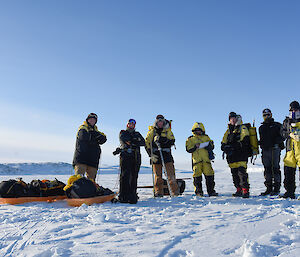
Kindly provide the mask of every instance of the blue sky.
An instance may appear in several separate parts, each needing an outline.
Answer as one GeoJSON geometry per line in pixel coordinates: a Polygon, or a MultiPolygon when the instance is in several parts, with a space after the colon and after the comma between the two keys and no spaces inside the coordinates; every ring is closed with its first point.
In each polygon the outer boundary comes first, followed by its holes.
{"type": "MultiPolygon", "coordinates": [[[[72,161],[77,128],[91,111],[99,115],[99,127],[108,137],[108,143],[104,145],[102,163],[111,164],[119,160],[110,154],[118,144],[118,131],[123,129],[128,118],[137,119],[137,129],[144,135],[158,113],[174,120],[172,128],[177,141],[177,150],[173,153],[178,167],[190,166],[190,156],[185,151],[185,140],[191,133],[190,129],[195,121],[203,122],[210,137],[215,141],[217,158],[221,158],[220,143],[227,126],[229,111],[235,111],[241,114],[245,123],[255,118],[258,124],[262,120],[261,112],[264,107],[271,108],[276,120],[282,121],[288,113],[289,102],[299,100],[300,64],[299,1],[174,1],[168,0],[158,1],[1,1],[0,12],[0,113],[1,117],[0,138],[0,162],[23,161],[72,161]]],[[[144,153],[143,163],[149,164],[144,153]]]]}

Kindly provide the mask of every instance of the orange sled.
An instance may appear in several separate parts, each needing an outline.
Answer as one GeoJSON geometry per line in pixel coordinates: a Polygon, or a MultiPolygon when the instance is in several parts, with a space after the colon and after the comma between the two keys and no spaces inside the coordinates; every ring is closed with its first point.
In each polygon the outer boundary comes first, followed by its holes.
{"type": "Polygon", "coordinates": [[[111,201],[114,197],[115,199],[116,194],[112,194],[108,195],[100,196],[88,198],[70,198],[66,199],[67,202],[69,206],[78,207],[82,205],[83,204],[89,205],[103,203],[109,201],[111,201]]]}
{"type": "Polygon", "coordinates": [[[0,198],[0,204],[12,204],[10,205],[21,204],[31,202],[54,202],[58,200],[63,200],[67,198],[66,196],[51,196],[47,197],[28,197],[10,198],[0,198]]]}

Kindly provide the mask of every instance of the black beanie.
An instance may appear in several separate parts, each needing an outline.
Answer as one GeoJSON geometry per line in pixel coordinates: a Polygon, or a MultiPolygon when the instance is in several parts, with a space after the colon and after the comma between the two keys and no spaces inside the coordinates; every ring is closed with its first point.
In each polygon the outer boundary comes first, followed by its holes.
{"type": "Polygon", "coordinates": [[[236,119],[237,115],[235,112],[230,112],[229,115],[229,120],[233,117],[235,117],[236,119]]]}
{"type": "Polygon", "coordinates": [[[93,113],[91,113],[87,116],[86,121],[88,121],[88,119],[92,118],[96,119],[96,124],[98,119],[98,118],[97,114],[93,113]]]}
{"type": "Polygon", "coordinates": [[[299,102],[295,101],[294,101],[290,103],[290,111],[293,110],[300,110],[300,107],[299,102]]]}

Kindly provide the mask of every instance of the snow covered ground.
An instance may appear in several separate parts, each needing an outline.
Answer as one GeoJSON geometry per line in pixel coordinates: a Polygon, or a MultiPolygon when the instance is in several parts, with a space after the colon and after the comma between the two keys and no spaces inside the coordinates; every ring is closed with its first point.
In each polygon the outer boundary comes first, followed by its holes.
{"type": "MultiPolygon", "coordinates": [[[[221,161],[215,163],[216,177],[216,190],[220,193],[220,197],[196,197],[193,193],[192,180],[186,180],[187,188],[182,196],[175,198],[166,197],[159,199],[152,198],[152,189],[139,189],[140,200],[137,205],[107,203],[94,206],[68,207],[64,201],[52,203],[31,203],[15,206],[0,205],[0,256],[177,256],[242,256],[246,257],[255,256],[300,256],[300,201],[258,196],[264,189],[261,165],[255,166],[249,166],[249,176],[252,197],[248,199],[233,198],[231,195],[234,190],[230,172],[225,162],[221,161]]],[[[116,167],[106,167],[98,179],[101,185],[117,190],[117,182],[118,176],[116,167]]],[[[68,171],[62,175],[52,174],[34,175],[37,171],[30,174],[21,176],[27,183],[34,179],[56,178],[66,182],[69,176],[68,171]]],[[[139,185],[152,185],[151,171],[144,167],[139,177],[139,185]]],[[[177,171],[177,178],[192,177],[188,166],[186,171],[177,171]]],[[[16,175],[0,175],[0,181],[16,177],[16,175]]]]}

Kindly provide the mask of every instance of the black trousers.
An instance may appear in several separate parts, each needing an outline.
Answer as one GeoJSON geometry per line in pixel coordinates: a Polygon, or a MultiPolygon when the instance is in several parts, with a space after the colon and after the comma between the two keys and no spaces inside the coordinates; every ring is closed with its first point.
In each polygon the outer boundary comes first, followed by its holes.
{"type": "Polygon", "coordinates": [[[295,193],[296,185],[296,168],[295,168],[284,166],[284,183],[283,181],[284,187],[288,193],[295,193]]]}
{"type": "Polygon", "coordinates": [[[134,153],[129,154],[125,153],[121,153],[120,158],[120,165],[121,171],[120,178],[119,199],[123,201],[130,201],[134,202],[137,201],[137,184],[138,174],[140,167],[141,163],[141,159],[140,154],[134,153]]]}
{"type": "Polygon", "coordinates": [[[280,148],[272,148],[268,149],[263,149],[262,152],[262,162],[264,166],[264,173],[265,183],[266,187],[271,187],[273,186],[277,188],[280,188],[281,183],[281,179],[280,162],[280,156],[281,152],[280,148]]]}
{"type": "Polygon", "coordinates": [[[250,186],[248,182],[248,174],[246,168],[242,167],[237,167],[239,168],[231,168],[232,177],[233,179],[233,183],[236,188],[245,188],[249,189],[249,185],[250,186]]]}

